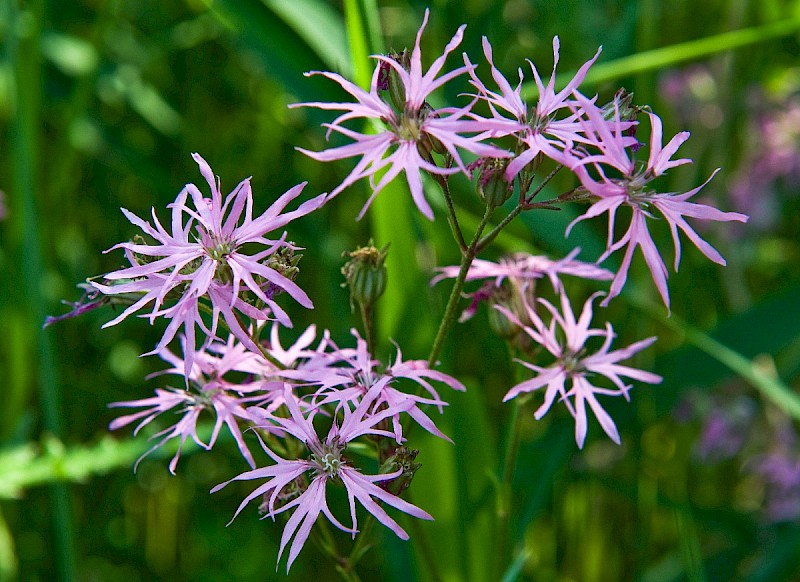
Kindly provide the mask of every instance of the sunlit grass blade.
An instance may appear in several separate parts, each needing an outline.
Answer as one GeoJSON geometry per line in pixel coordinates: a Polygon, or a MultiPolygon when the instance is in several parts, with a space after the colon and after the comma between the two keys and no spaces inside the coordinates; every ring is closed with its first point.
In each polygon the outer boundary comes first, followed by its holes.
{"type": "MultiPolygon", "coordinates": [[[[781,381],[769,368],[731,348],[674,315],[666,317],[660,307],[649,303],[634,294],[629,294],[629,301],[643,312],[663,325],[683,335],[685,342],[699,349],[727,367],[758,390],[767,399],[794,418],[800,420],[800,397],[781,381]]],[[[762,327],[769,329],[768,325],[762,327]]]]}
{"type": "MultiPolygon", "coordinates": [[[[691,60],[696,60],[720,53],[787,36],[800,30],[800,17],[771,23],[765,25],[727,32],[704,38],[685,42],[646,51],[607,62],[598,62],[589,71],[582,86],[591,86],[599,83],[636,75],[644,72],[658,70],[691,60]]],[[[533,81],[523,84],[523,96],[528,99],[536,98],[537,89],[533,81]]],[[[562,87],[574,77],[574,72],[558,74],[556,81],[557,87],[562,87]]]]}
{"type": "MultiPolygon", "coordinates": [[[[303,35],[308,35],[310,30],[304,29],[302,35],[292,28],[270,8],[259,0],[218,0],[214,2],[206,1],[211,12],[226,29],[236,42],[255,52],[268,66],[271,74],[302,101],[323,100],[331,91],[329,84],[313,78],[306,79],[299,72],[319,69],[342,64],[337,62],[341,54],[347,50],[344,46],[333,50],[332,54],[319,54],[321,47],[321,41],[310,46],[303,35]]],[[[335,26],[331,36],[332,42],[338,38],[344,42],[343,25],[335,26]]]]}
{"type": "MultiPolygon", "coordinates": [[[[368,211],[372,235],[378,248],[390,243],[390,251],[386,264],[388,276],[387,289],[378,307],[378,337],[382,339],[394,336],[412,293],[415,278],[408,276],[409,266],[417,263],[414,252],[415,244],[411,199],[406,190],[405,182],[401,179],[396,179],[385,187],[368,211]]],[[[356,83],[365,88],[369,86],[374,65],[369,60],[370,49],[381,52],[383,46],[372,46],[380,36],[380,32],[367,28],[375,25],[375,18],[369,16],[369,10],[375,10],[374,3],[346,0],[345,7],[348,41],[354,66],[356,83]]]]}
{"type": "Polygon", "coordinates": [[[367,24],[363,17],[357,0],[345,0],[345,20],[353,74],[353,78],[357,85],[365,89],[369,86],[372,70],[368,58],[370,53],[369,40],[366,29],[367,24]]]}
{"type": "Polygon", "coordinates": [[[333,9],[328,2],[317,0],[263,0],[263,3],[267,6],[298,34],[326,65],[330,69],[345,75],[351,75],[353,66],[348,53],[344,25],[341,15],[333,9]]]}

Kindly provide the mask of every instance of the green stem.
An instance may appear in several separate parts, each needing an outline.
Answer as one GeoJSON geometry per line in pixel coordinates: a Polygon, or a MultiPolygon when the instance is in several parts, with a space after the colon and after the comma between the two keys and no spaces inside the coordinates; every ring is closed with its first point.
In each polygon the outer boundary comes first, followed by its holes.
{"type": "Polygon", "coordinates": [[[419,521],[414,518],[410,518],[409,522],[409,526],[412,531],[413,537],[417,542],[417,547],[427,570],[428,575],[427,579],[433,582],[442,582],[443,579],[438,570],[438,561],[431,548],[419,521]]]}
{"type": "MultiPolygon", "coordinates": [[[[533,200],[564,166],[560,164],[546,176],[533,193],[529,195],[521,195],[520,203],[496,226],[484,237],[479,242],[476,250],[476,254],[480,252],[493,241],[506,226],[524,210],[535,208],[550,208],[552,203],[564,202],[561,197],[538,203],[532,203],[533,200]]],[[[521,191],[524,191],[523,186],[520,185],[521,191]]]]}
{"type": "MultiPolygon", "coordinates": [[[[7,31],[7,54],[12,70],[15,93],[13,101],[18,108],[11,121],[9,149],[13,187],[11,206],[16,212],[12,214],[19,249],[18,274],[24,296],[22,300],[37,330],[31,351],[35,351],[44,430],[58,437],[62,437],[61,394],[57,374],[55,353],[52,334],[44,332],[41,327],[48,310],[41,292],[45,258],[40,241],[39,213],[36,207],[40,190],[36,182],[38,168],[38,136],[42,130],[39,116],[41,87],[40,36],[42,24],[46,19],[44,1],[32,0],[28,2],[12,1],[7,9],[10,15],[7,31]]],[[[51,488],[51,510],[57,578],[66,581],[73,580],[76,576],[72,509],[68,486],[64,484],[53,484],[51,488]]]]}
{"type": "Polygon", "coordinates": [[[367,346],[369,354],[375,355],[375,350],[376,346],[375,343],[373,319],[373,309],[371,305],[366,305],[358,301],[361,316],[366,338],[367,346]]]}
{"type": "Polygon", "coordinates": [[[520,428],[521,424],[520,405],[516,400],[512,404],[508,424],[508,432],[506,436],[505,451],[498,490],[496,516],[495,566],[493,579],[499,580],[504,570],[505,565],[508,559],[508,539],[509,519],[511,510],[512,484],[513,474],[520,443],[520,428]]]}
{"type": "Polygon", "coordinates": [[[311,538],[322,552],[332,559],[336,565],[335,569],[346,582],[360,582],[360,578],[353,568],[353,566],[348,558],[340,554],[339,550],[330,528],[328,522],[324,520],[317,520],[312,531],[311,538]]]}
{"type": "Polygon", "coordinates": [[[508,224],[521,213],[523,209],[523,205],[517,205],[507,216],[484,237],[480,241],[475,252],[480,252],[493,241],[508,224]]]}
{"type": "Polygon", "coordinates": [[[487,205],[486,210],[477,228],[473,238],[462,257],[461,267],[450,294],[443,318],[441,322],[428,359],[428,365],[431,369],[435,364],[443,348],[445,339],[455,320],[459,302],[469,268],[477,253],[478,245],[486,225],[494,210],[495,206],[487,205]]]}
{"type": "MultiPolygon", "coordinates": [[[[458,221],[451,193],[449,187],[449,182],[447,176],[440,176],[432,174],[442,189],[446,203],[448,215],[448,220],[452,232],[461,252],[462,256],[467,252],[467,245],[458,221]]],[[[430,159],[431,163],[434,162],[430,159]]]]}
{"type": "Polygon", "coordinates": [[[374,516],[371,513],[365,518],[366,520],[354,544],[349,556],[348,563],[354,568],[369,548],[367,544],[371,543],[370,536],[375,520],[374,516]]]}

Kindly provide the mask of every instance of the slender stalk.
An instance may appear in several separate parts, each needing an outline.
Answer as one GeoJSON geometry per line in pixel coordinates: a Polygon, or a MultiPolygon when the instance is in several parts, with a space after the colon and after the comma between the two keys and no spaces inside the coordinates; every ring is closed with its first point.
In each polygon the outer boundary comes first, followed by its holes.
{"type": "Polygon", "coordinates": [[[318,519],[312,532],[312,539],[321,551],[330,557],[336,564],[336,570],[345,582],[360,582],[360,578],[354,569],[348,557],[343,556],[339,551],[338,547],[329,526],[328,521],[318,519]]]}
{"type": "Polygon", "coordinates": [[[564,166],[563,165],[559,165],[549,173],[529,196],[526,196],[525,200],[526,204],[531,204],[533,200],[544,188],[555,176],[564,166]]]}
{"type": "Polygon", "coordinates": [[[376,347],[375,341],[373,319],[373,309],[371,305],[366,305],[360,302],[359,303],[359,308],[365,333],[368,351],[369,353],[374,355],[376,347]]]}
{"type": "Polygon", "coordinates": [[[370,536],[375,520],[374,516],[370,513],[366,518],[365,522],[353,546],[348,559],[349,564],[353,567],[357,564],[369,548],[368,546],[372,541],[370,536]]]}
{"type": "Polygon", "coordinates": [[[508,532],[509,526],[512,479],[520,442],[520,429],[521,423],[520,404],[515,400],[511,407],[511,411],[508,420],[508,431],[506,436],[504,458],[501,472],[497,498],[495,541],[496,548],[493,579],[500,579],[504,570],[508,555],[508,532]]]}
{"type": "MultiPolygon", "coordinates": [[[[479,242],[476,250],[476,254],[480,252],[493,241],[506,226],[524,210],[536,208],[553,208],[552,204],[563,202],[561,197],[537,203],[532,201],[564,166],[560,165],[550,172],[530,195],[521,194],[521,199],[519,204],[496,226],[479,242]]],[[[522,192],[522,185],[520,186],[522,192]]]]}
{"type": "Polygon", "coordinates": [[[517,205],[506,217],[485,236],[480,241],[475,252],[477,253],[481,251],[492,242],[507,225],[523,211],[523,205],[517,205]]]}
{"type": "Polygon", "coordinates": [[[440,176],[431,174],[439,184],[443,191],[448,213],[448,220],[452,232],[461,252],[462,256],[467,252],[467,245],[458,221],[451,193],[449,187],[449,182],[447,176],[440,176]]]}
{"type": "Polygon", "coordinates": [[[444,341],[455,320],[459,302],[469,268],[476,255],[479,242],[482,234],[495,207],[487,204],[486,210],[477,228],[470,244],[463,255],[460,269],[450,294],[443,318],[441,322],[428,359],[428,366],[432,368],[435,364],[443,348],[444,341]]]}

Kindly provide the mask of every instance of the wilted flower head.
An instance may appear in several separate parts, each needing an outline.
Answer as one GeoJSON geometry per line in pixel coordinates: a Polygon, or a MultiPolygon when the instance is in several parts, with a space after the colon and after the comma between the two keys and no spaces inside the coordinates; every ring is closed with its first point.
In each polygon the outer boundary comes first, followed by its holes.
{"type": "Polygon", "coordinates": [[[310,157],[324,162],[361,156],[355,167],[342,183],[330,193],[333,197],[361,178],[370,177],[373,192],[360,213],[360,219],[377,194],[401,172],[405,173],[415,205],[428,218],[433,220],[433,212],[424,195],[420,173],[423,169],[434,174],[446,175],[458,172],[469,173],[456,148],[460,148],[480,156],[509,157],[509,153],[496,147],[482,143],[485,135],[467,136],[462,134],[486,132],[508,126],[506,121],[480,120],[471,113],[471,106],[434,110],[426,100],[431,93],[452,79],[471,70],[472,66],[463,66],[439,76],[449,55],[461,42],[465,25],[461,26],[445,48],[444,53],[435,60],[423,75],[420,42],[429,14],[427,9],[413,49],[401,59],[378,55],[380,66],[376,67],[369,91],[364,90],[337,74],[328,72],[316,72],[336,82],[356,99],[356,103],[313,102],[294,105],[344,111],[332,124],[326,124],[329,135],[332,130],[352,139],[353,143],[319,152],[297,148],[310,157]],[[380,121],[385,129],[376,133],[360,133],[342,126],[342,122],[362,118],[380,121]],[[396,108],[379,94],[382,88],[387,88],[387,74],[397,79],[403,103],[396,108]],[[450,156],[456,167],[437,165],[431,155],[432,151],[450,156]],[[376,184],[373,177],[384,169],[385,173],[376,184]]]}
{"type": "Polygon", "coordinates": [[[605,329],[590,328],[593,313],[592,304],[599,293],[595,294],[587,300],[577,321],[563,289],[560,293],[561,311],[543,298],[538,301],[551,314],[550,323],[546,324],[533,307],[528,305],[528,317],[533,326],[525,325],[513,314],[502,307],[496,307],[518,325],[538,344],[542,346],[554,357],[554,361],[546,367],[520,361],[524,366],[537,373],[535,377],[520,383],[511,389],[504,398],[505,402],[523,393],[534,392],[546,386],[544,402],[535,412],[536,420],[541,419],[546,414],[557,396],[562,400],[575,420],[575,435],[578,446],[582,448],[586,437],[588,425],[586,409],[587,402],[607,435],[616,443],[620,444],[620,437],[614,422],[598,401],[596,395],[623,396],[629,400],[630,385],[623,383],[621,376],[653,384],[662,382],[659,375],[618,364],[653,343],[658,338],[652,337],[635,343],[623,349],[609,351],[615,335],[611,323],[606,323],[605,329]],[[600,375],[611,381],[613,388],[600,388],[591,383],[600,375]],[[586,343],[592,337],[603,337],[603,344],[592,353],[586,343]]]}
{"type": "MultiPolygon", "coordinates": [[[[296,186],[285,193],[260,216],[253,219],[253,199],[249,178],[242,181],[223,201],[219,184],[205,160],[198,154],[192,154],[211,190],[211,198],[204,198],[195,184],[187,184],[172,205],[171,234],[161,225],[153,209],[153,225],[124,209],[123,214],[157,243],[135,242],[120,243],[108,250],[123,248],[131,266],[109,273],[105,277],[109,284],[93,284],[106,295],[135,294],[140,298],[103,327],[114,325],[152,302],[153,308],[148,317],[152,323],[159,315],[171,320],[161,340],[151,354],[163,350],[182,324],[192,352],[196,325],[211,339],[215,336],[220,312],[232,334],[252,350],[258,350],[239,322],[234,309],[255,320],[276,319],[286,326],[292,326],[289,317],[273,299],[277,292],[284,291],[305,307],[311,308],[312,304],[305,292],[277,268],[282,263],[269,261],[283,249],[295,249],[287,240],[285,232],[275,239],[266,238],[267,234],[320,207],[326,195],[321,195],[300,205],[297,210],[281,214],[285,207],[302,192],[305,183],[296,186]],[[212,305],[211,327],[207,326],[200,317],[198,302],[204,296],[212,305]],[[253,255],[245,254],[243,246],[249,244],[261,245],[263,249],[253,255]],[[164,308],[164,302],[173,296],[177,303],[164,308]]],[[[190,372],[192,360],[190,355],[186,360],[186,374],[190,372]]]]}

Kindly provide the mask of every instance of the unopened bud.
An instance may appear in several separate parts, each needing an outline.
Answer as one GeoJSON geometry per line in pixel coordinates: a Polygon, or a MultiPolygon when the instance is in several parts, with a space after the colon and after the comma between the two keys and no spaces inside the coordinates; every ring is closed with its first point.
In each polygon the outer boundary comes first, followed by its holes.
{"type": "Polygon", "coordinates": [[[293,243],[289,242],[288,246],[284,246],[280,248],[271,255],[267,261],[266,265],[290,280],[294,280],[299,272],[298,264],[303,255],[301,254],[295,254],[293,243]]]}
{"type": "MultiPolygon", "coordinates": [[[[602,109],[604,119],[609,120],[618,120],[624,123],[627,122],[628,126],[624,130],[624,135],[631,137],[635,139],[637,126],[636,121],[638,114],[645,108],[640,106],[632,105],[633,99],[633,93],[627,91],[622,87],[616,92],[612,101],[605,105],[602,109]]],[[[636,153],[642,144],[635,142],[629,146],[632,152],[636,153]]]]}
{"type": "Polygon", "coordinates": [[[387,281],[387,271],[384,263],[388,252],[388,245],[379,250],[370,243],[368,246],[359,248],[354,251],[343,254],[350,259],[341,269],[346,281],[344,285],[348,286],[350,291],[351,305],[355,302],[366,307],[373,305],[385,290],[387,281]]]}
{"type": "Polygon", "coordinates": [[[512,277],[505,280],[501,286],[493,293],[489,300],[489,320],[491,328],[501,337],[513,343],[518,343],[524,334],[520,326],[494,307],[496,305],[500,305],[510,312],[523,325],[528,326],[532,325],[526,306],[533,306],[537,304],[535,297],[536,280],[522,280],[512,277]]]}
{"type": "Polygon", "coordinates": [[[621,87],[615,94],[613,99],[601,109],[604,120],[614,120],[617,116],[617,111],[621,121],[635,121],[642,108],[637,106],[632,105],[634,94],[621,87]]]}
{"type": "MultiPolygon", "coordinates": [[[[447,149],[439,139],[432,135],[425,133],[422,137],[429,143],[429,150],[441,155],[445,155],[449,153],[447,149]]],[[[438,113],[425,101],[422,105],[417,115],[420,124],[428,118],[439,118],[438,113]]]]}
{"type": "Polygon", "coordinates": [[[480,158],[467,167],[473,171],[473,175],[477,174],[477,183],[476,188],[479,195],[484,202],[489,206],[496,207],[501,205],[508,200],[513,192],[513,182],[509,182],[505,176],[505,172],[508,165],[508,160],[497,158],[480,158]]]}
{"type": "Polygon", "coordinates": [[[413,450],[401,445],[396,449],[394,454],[385,461],[381,467],[380,472],[385,474],[395,472],[399,469],[402,469],[402,473],[397,477],[387,482],[382,482],[381,487],[395,495],[400,495],[404,490],[408,488],[417,470],[421,467],[420,463],[414,462],[420,450],[413,450]]]}
{"type": "Polygon", "coordinates": [[[496,304],[502,306],[513,312],[511,304],[513,299],[508,286],[504,284],[500,287],[495,289],[495,291],[488,300],[489,311],[488,316],[490,327],[498,336],[504,339],[509,340],[513,339],[520,331],[520,327],[513,322],[504,314],[495,308],[496,304]]]}
{"type": "MultiPolygon", "coordinates": [[[[399,112],[404,111],[406,102],[406,89],[402,80],[395,69],[389,65],[384,63],[381,70],[379,77],[378,88],[384,90],[388,90],[391,102],[399,112]]],[[[409,72],[410,68],[410,55],[406,49],[398,53],[393,51],[388,54],[389,58],[400,64],[402,68],[409,72]]]]}

